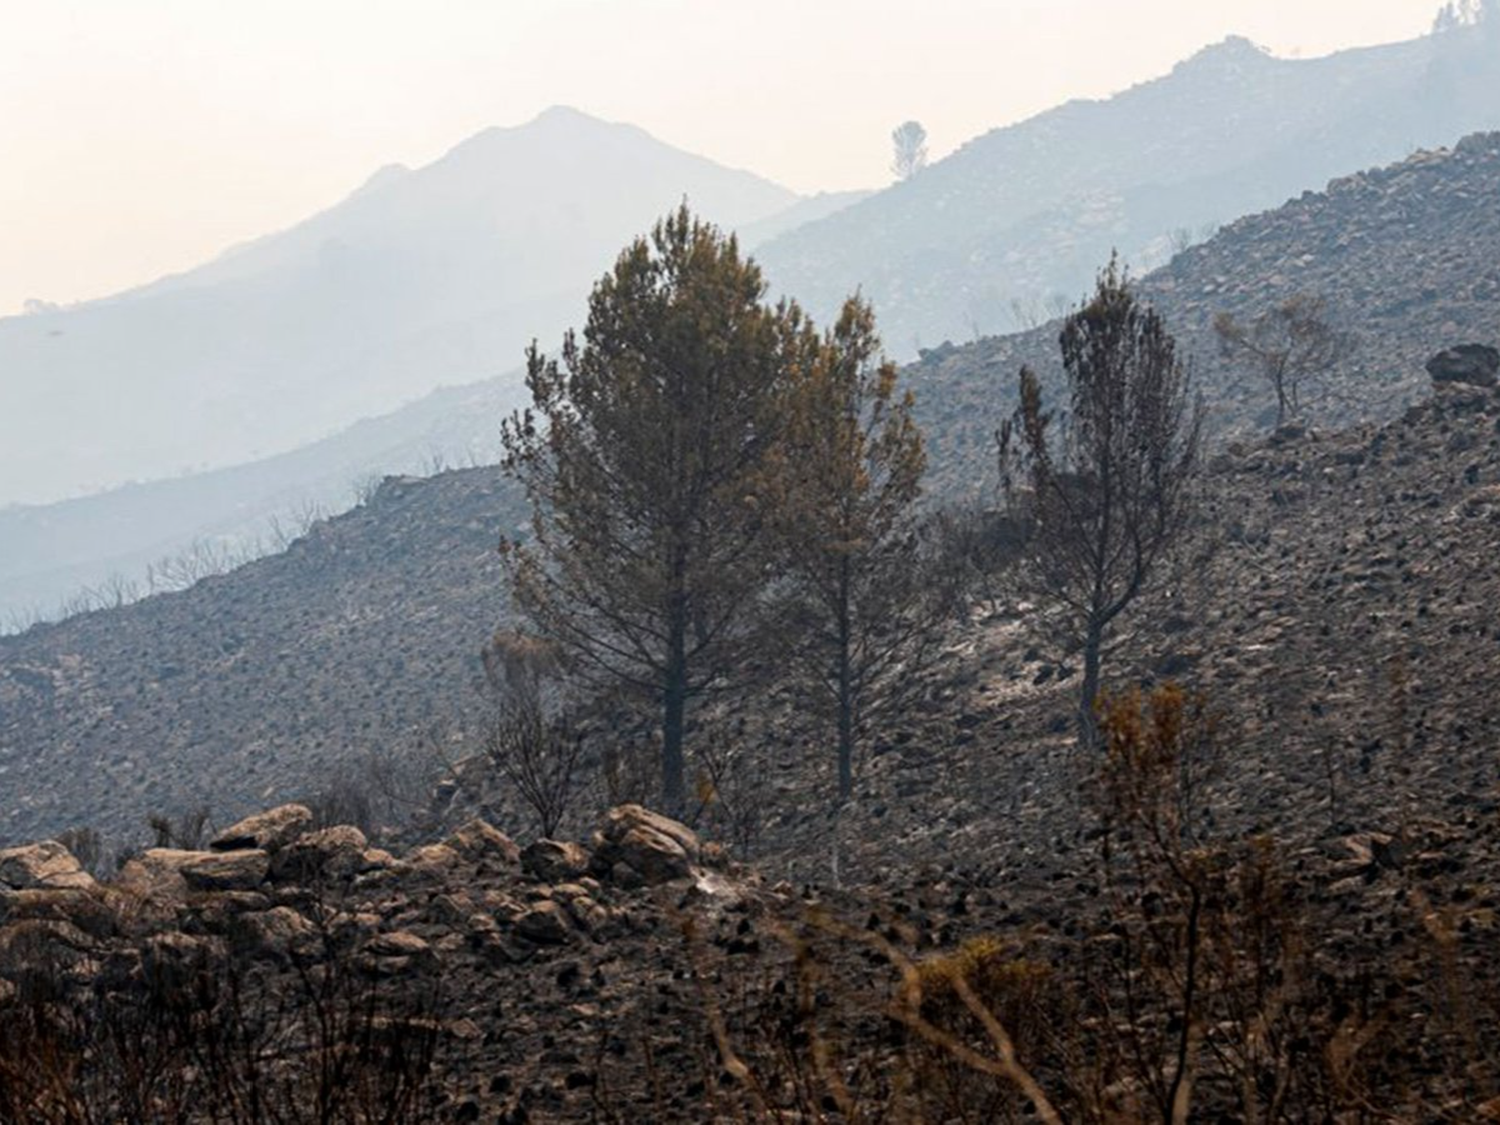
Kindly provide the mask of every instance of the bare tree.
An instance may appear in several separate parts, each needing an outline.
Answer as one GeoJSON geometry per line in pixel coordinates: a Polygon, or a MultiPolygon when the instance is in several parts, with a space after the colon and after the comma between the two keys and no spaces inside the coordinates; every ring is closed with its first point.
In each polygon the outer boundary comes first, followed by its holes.
{"type": "Polygon", "coordinates": [[[1192,511],[1192,484],[1199,465],[1203,409],[1160,315],[1137,301],[1116,259],[1111,259],[1090,301],[1066,319],[1059,338],[1070,402],[1068,412],[1058,418],[1043,410],[1041,383],[1028,367],[1020,373],[1020,405],[998,433],[1001,477],[1007,506],[1022,532],[1021,573],[1034,581],[1038,595],[1055,603],[1082,644],[1084,665],[1078,712],[1079,744],[1089,748],[1096,743],[1095,703],[1099,694],[1103,643],[1112,625],[1148,584],[1192,511]]]}
{"type": "Polygon", "coordinates": [[[1490,25],[1500,21],[1500,4],[1495,0],[1452,0],[1441,8],[1434,20],[1432,30],[1434,34],[1440,34],[1464,27],[1490,25]]]}
{"type": "Polygon", "coordinates": [[[1245,325],[1225,311],[1215,316],[1214,327],[1224,356],[1243,356],[1276,394],[1278,428],[1301,410],[1303,387],[1324,375],[1348,353],[1351,340],[1328,323],[1326,300],[1303,292],[1283,301],[1245,325]]]}
{"type": "Polygon", "coordinates": [[[499,633],[481,654],[486,677],[498,706],[485,737],[485,751],[495,767],[534,814],[541,837],[554,837],[571,804],[584,741],[569,720],[561,654],[556,646],[518,633],[499,633]]]}
{"type": "Polygon", "coordinates": [[[909,120],[897,127],[891,134],[893,148],[892,173],[901,181],[908,180],[926,166],[927,161],[926,130],[918,121],[909,120]]]}

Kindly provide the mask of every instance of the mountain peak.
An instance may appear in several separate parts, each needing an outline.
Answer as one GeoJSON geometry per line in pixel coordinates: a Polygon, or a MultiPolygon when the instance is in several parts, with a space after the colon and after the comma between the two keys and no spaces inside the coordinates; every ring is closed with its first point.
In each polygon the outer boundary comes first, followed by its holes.
{"type": "Polygon", "coordinates": [[[1230,35],[1220,42],[1208,45],[1174,67],[1174,73],[1189,69],[1217,69],[1261,62],[1272,58],[1268,49],[1258,45],[1248,38],[1240,35],[1230,35]]]}
{"type": "Polygon", "coordinates": [[[557,104],[546,108],[532,120],[531,124],[535,125],[552,124],[561,124],[577,122],[604,123],[601,120],[572,106],[557,104]]]}
{"type": "Polygon", "coordinates": [[[353,194],[357,196],[379,189],[390,183],[403,178],[410,174],[411,170],[407,165],[397,162],[384,165],[371,175],[353,194]]]}

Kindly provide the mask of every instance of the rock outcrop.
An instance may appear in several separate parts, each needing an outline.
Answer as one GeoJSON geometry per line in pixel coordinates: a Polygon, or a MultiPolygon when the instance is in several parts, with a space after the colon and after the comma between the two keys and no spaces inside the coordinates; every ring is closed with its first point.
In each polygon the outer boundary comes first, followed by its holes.
{"type": "Polygon", "coordinates": [[[310,827],[313,821],[313,814],[305,805],[292,803],[247,817],[216,835],[210,843],[210,849],[216,851],[231,851],[245,849],[275,850],[293,841],[310,827]]]}
{"type": "Polygon", "coordinates": [[[624,885],[657,884],[689,876],[701,856],[701,845],[696,834],[679,823],[634,804],[628,804],[611,810],[593,840],[594,852],[591,869],[624,885]]]}
{"type": "Polygon", "coordinates": [[[80,863],[63,844],[49,840],[23,846],[0,850],[0,884],[14,890],[43,889],[86,888],[94,885],[94,879],[82,869],[80,863]]]}
{"type": "Polygon", "coordinates": [[[1496,348],[1478,344],[1461,344],[1444,350],[1427,361],[1425,369],[1436,385],[1456,383],[1485,388],[1495,387],[1500,379],[1500,352],[1496,348]]]}

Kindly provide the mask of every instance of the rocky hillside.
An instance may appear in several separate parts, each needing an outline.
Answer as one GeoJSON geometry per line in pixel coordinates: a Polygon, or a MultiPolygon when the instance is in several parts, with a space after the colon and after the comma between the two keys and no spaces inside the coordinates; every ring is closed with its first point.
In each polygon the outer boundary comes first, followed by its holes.
{"type": "Polygon", "coordinates": [[[1467,132],[1500,127],[1500,32],[1485,27],[1307,60],[1273,58],[1244,39],[1230,39],[1180,64],[1169,74],[1102,101],[1074,102],[977,138],[913,178],[818,223],[796,230],[764,248],[763,259],[777,284],[824,315],[857,286],[873,301],[896,354],[1013,329],[1012,300],[1034,307],[1051,293],[1073,299],[1113,248],[1138,265],[1164,261],[1180,237],[1198,238],[1205,227],[1270,207],[1352,169],[1390,163],[1417,148],[1449,144],[1467,132]]]}
{"type": "MultiPolygon", "coordinates": [[[[494,544],[523,514],[494,469],[445,473],[429,481],[389,480],[365,506],[315,528],[286,552],[179,593],[0,640],[0,840],[21,841],[88,825],[116,838],[139,838],[147,815],[210,806],[220,820],[261,804],[310,794],[370,766],[371,755],[425,747],[429,757],[457,762],[476,750],[484,703],[477,691],[479,651],[506,613],[494,544]]],[[[1270,214],[1243,221],[1146,281],[1194,351],[1205,352],[1207,324],[1220,307],[1244,313],[1306,286],[1333,294],[1364,294],[1356,357],[1335,383],[1349,404],[1333,418],[1396,417],[1424,380],[1422,360],[1450,342],[1500,340],[1495,301],[1500,222],[1491,206],[1500,180],[1500,137],[1487,135],[1384,171],[1353,177],[1270,214]]],[[[1256,531],[1224,545],[1227,571],[1206,597],[1223,606],[1223,635],[1206,633],[1197,645],[1205,653],[1237,653],[1267,581],[1287,599],[1356,566],[1342,549],[1353,501],[1338,489],[1315,493],[1325,508],[1287,503],[1286,459],[1365,457],[1344,444],[1375,439],[1356,435],[1260,449],[1242,473],[1214,477],[1217,502],[1256,531]],[[1283,543],[1305,543],[1329,578],[1296,552],[1263,557],[1266,527],[1283,543]]],[[[935,449],[937,495],[958,496],[982,486],[996,426],[1020,361],[1051,362],[1049,330],[934,354],[912,370],[935,449]]],[[[1371,512],[1446,536],[1436,521],[1488,482],[1490,406],[1480,404],[1462,465],[1447,466],[1452,418],[1391,423],[1378,448],[1409,442],[1410,449],[1351,472],[1371,512]]],[[[796,866],[827,861],[826,821],[800,798],[822,760],[779,729],[745,767],[746,791],[766,798],[760,843],[796,866]]],[[[899,753],[879,758],[896,771],[882,808],[909,808],[916,830],[938,823],[898,797],[904,788],[961,785],[966,766],[934,751],[948,736],[913,727],[899,753]]],[[[998,639],[987,657],[973,637],[951,668],[955,686],[975,681],[989,661],[1024,679],[1017,698],[1045,697],[1049,665],[1021,661],[998,639]]],[[[1268,399],[1205,362],[1203,380],[1226,425],[1253,426],[1268,399]]],[[[1461,538],[1434,561],[1449,589],[1486,569],[1461,538]]],[[[1039,762],[1036,743],[997,729],[993,739],[1024,750],[1027,771],[1039,762]]],[[[1258,664],[1224,688],[1246,699],[1260,691],[1258,664]]],[[[595,763],[590,803],[608,800],[595,763]]],[[[971,807],[964,815],[983,836],[987,819],[971,807]]],[[[1450,690],[1467,681],[1455,672],[1433,681],[1450,690]]],[[[1056,713],[1043,710],[1030,733],[1045,732],[1056,713]]],[[[1391,612],[1415,615],[1420,603],[1402,601],[1391,612]]],[[[1200,607],[1161,614],[1199,620],[1200,607]]],[[[1482,547],[1489,523],[1468,524],[1482,547]]],[[[1467,642],[1439,654],[1466,660],[1467,642]]],[[[1298,612],[1326,612],[1320,595],[1298,612]]],[[[1394,593],[1404,599],[1420,587],[1403,582],[1394,593]]],[[[1337,478],[1337,459],[1318,470],[1337,478]]],[[[1337,735],[1354,737],[1352,716],[1337,735]]],[[[983,745],[973,731],[960,746],[983,745]]]]}
{"type": "Polygon", "coordinates": [[[425,482],[391,477],[364,506],[315,527],[287,550],[175,594],[157,596],[123,609],[91,613],[0,641],[6,669],[0,700],[0,783],[6,825],[0,834],[15,839],[91,821],[107,832],[138,828],[147,811],[177,812],[197,806],[239,809],[320,786],[344,763],[384,747],[411,748],[430,727],[472,712],[479,649],[506,611],[495,547],[515,502],[494,468],[450,472],[425,482]],[[72,780],[67,785],[33,785],[41,767],[72,780]]]}
{"type": "Polygon", "coordinates": [[[1498,836],[1492,810],[1452,828],[1410,824],[1402,835],[1330,832],[1315,846],[1198,841],[1189,870],[1152,859],[1125,875],[1097,845],[1063,859],[1049,852],[1019,871],[974,869],[961,860],[850,889],[768,883],[679,824],[631,804],[610,809],[587,843],[534,839],[524,847],[480,819],[398,857],[348,825],[318,826],[308,808],[287,804],[229,827],[204,850],[150,848],[101,884],[54,840],[0,852],[0,1118],[39,1124],[148,1118],[165,1124],[300,1122],[799,1121],[1148,1121],[1163,1101],[1211,1120],[1235,1119],[1265,1100],[1294,1118],[1380,1106],[1391,1121],[1489,1121],[1500,1106],[1495,1038],[1500,1008],[1494,941],[1498,836]],[[1205,1044],[1174,1053],[1186,1027],[1205,1044]]]}
{"type": "MultiPolygon", "coordinates": [[[[1500,132],[1467,137],[1453,148],[1418,153],[1395,165],[1346,176],[1271,211],[1243,218],[1139,281],[1139,291],[1162,311],[1211,408],[1211,424],[1221,435],[1265,432],[1275,423],[1275,399],[1268,385],[1243,362],[1222,355],[1212,321],[1223,311],[1245,322],[1302,293],[1325,299],[1328,323],[1348,336],[1351,345],[1337,366],[1310,379],[1306,421],[1326,427],[1347,426],[1362,419],[1392,419],[1426,394],[1425,359],[1455,341],[1500,341],[1500,176],[1500,132]]],[[[1013,398],[1019,366],[1029,364],[1055,383],[1060,377],[1055,322],[1023,334],[990,338],[970,345],[929,350],[910,370],[931,431],[945,435],[939,450],[954,461],[946,469],[972,482],[988,467],[995,418],[1013,398]]]]}

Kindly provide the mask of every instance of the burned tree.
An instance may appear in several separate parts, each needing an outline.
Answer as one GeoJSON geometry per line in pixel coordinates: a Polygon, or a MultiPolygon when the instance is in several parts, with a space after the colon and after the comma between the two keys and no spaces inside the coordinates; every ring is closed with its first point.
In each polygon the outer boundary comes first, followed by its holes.
{"type": "Polygon", "coordinates": [[[917,121],[909,120],[897,127],[891,134],[893,153],[891,169],[899,181],[908,180],[926,166],[928,153],[926,144],[927,136],[925,128],[917,121]]]}
{"type": "Polygon", "coordinates": [[[823,336],[805,331],[803,360],[794,365],[782,414],[785,436],[771,460],[766,491],[786,575],[787,609],[803,627],[789,651],[814,713],[827,721],[837,736],[839,800],[852,796],[856,745],[867,723],[879,712],[898,706],[915,675],[931,656],[953,611],[952,586],[933,563],[936,553],[915,514],[925,463],[924,441],[913,417],[914,397],[899,387],[897,366],[882,357],[871,307],[856,298],[847,301],[835,326],[823,336]]]}
{"type": "Polygon", "coordinates": [[[1225,356],[1242,356],[1271,388],[1276,398],[1278,428],[1302,410],[1304,388],[1333,368],[1349,351],[1349,338],[1328,324],[1326,300],[1304,292],[1287,299],[1245,324],[1235,319],[1230,313],[1222,312],[1214,318],[1214,328],[1225,356]]]}
{"type": "Polygon", "coordinates": [[[1001,476],[1006,501],[1026,537],[1020,567],[1039,597],[1056,604],[1082,649],[1083,667],[1077,722],[1080,745],[1091,748],[1096,742],[1095,704],[1099,694],[1103,645],[1114,622],[1148,585],[1183,528],[1192,508],[1192,484],[1199,465],[1203,409],[1161,316],[1138,302],[1116,261],[1110,261],[1089,301],[1066,319],[1059,338],[1069,406],[1060,416],[1044,410],[1041,383],[1030,369],[1020,371],[1020,404],[998,434],[1001,476]]]}

